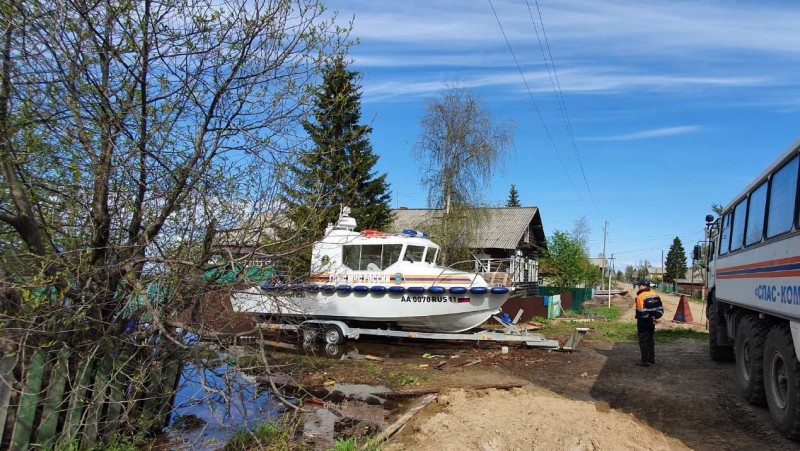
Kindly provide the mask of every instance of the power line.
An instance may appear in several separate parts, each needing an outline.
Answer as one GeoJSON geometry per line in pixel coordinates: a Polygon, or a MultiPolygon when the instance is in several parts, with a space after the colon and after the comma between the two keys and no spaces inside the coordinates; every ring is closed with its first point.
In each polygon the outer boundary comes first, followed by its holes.
{"type": "Polygon", "coordinates": [[[553,90],[572,148],[576,158],[591,201],[597,213],[602,217],[590,187],[580,155],[568,111],[567,109],[551,49],[544,24],[538,0],[535,0],[536,4],[537,13],[547,49],[547,56],[545,50],[528,0],[525,1],[528,8],[529,14],[537,39],[553,90]]]}
{"type": "MultiPolygon", "coordinates": [[[[583,207],[586,211],[591,213],[579,191],[577,189],[572,179],[553,139],[548,126],[534,97],[515,54],[497,13],[493,5],[492,0],[488,1],[509,50],[516,66],[521,76],[526,89],[535,107],[535,109],[545,131],[548,139],[555,152],[569,182],[580,201],[583,207]]],[[[601,220],[599,217],[595,219],[601,220]]]]}

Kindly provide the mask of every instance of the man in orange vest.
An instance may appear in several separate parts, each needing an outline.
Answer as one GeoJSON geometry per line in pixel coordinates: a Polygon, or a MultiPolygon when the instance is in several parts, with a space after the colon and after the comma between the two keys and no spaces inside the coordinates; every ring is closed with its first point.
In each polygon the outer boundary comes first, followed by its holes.
{"type": "Polygon", "coordinates": [[[655,363],[654,342],[654,333],[656,320],[663,316],[663,305],[659,297],[650,287],[649,281],[645,280],[641,280],[637,283],[638,289],[636,299],[636,313],[638,338],[641,355],[641,361],[636,362],[636,365],[643,366],[648,366],[655,363]]]}

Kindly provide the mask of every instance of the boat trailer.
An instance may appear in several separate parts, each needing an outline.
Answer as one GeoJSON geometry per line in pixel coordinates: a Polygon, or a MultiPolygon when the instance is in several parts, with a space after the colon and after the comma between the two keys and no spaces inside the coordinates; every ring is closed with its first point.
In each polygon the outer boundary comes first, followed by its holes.
{"type": "Polygon", "coordinates": [[[512,322],[505,322],[494,314],[493,319],[503,326],[503,329],[493,330],[480,330],[475,332],[447,333],[409,331],[375,328],[366,328],[352,327],[340,320],[313,319],[294,324],[261,323],[260,327],[265,330],[285,330],[297,332],[302,338],[305,344],[321,340],[330,345],[339,345],[350,339],[356,340],[362,336],[374,336],[436,340],[487,342],[506,342],[524,343],[525,346],[568,351],[574,350],[578,343],[589,330],[588,328],[577,328],[562,348],[557,340],[546,339],[542,334],[532,333],[519,327],[517,323],[523,312],[521,309],[512,322]]]}

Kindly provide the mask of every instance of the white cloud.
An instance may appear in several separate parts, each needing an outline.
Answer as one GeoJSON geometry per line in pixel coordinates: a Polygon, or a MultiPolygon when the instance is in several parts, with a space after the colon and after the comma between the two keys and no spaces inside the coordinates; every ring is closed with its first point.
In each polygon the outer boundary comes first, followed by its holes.
{"type": "Polygon", "coordinates": [[[577,138],[581,141],[628,141],[662,137],[695,133],[703,129],[703,127],[696,125],[690,125],[686,126],[682,126],[668,127],[641,131],[619,135],[603,136],[577,138]]]}

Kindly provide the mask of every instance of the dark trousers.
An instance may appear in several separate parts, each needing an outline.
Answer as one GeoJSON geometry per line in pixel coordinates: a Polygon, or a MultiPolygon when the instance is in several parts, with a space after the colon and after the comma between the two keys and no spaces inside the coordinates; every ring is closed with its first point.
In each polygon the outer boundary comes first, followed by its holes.
{"type": "Polygon", "coordinates": [[[655,363],[654,338],[654,334],[655,326],[651,319],[644,321],[637,321],[637,326],[638,338],[642,362],[655,363]]]}

